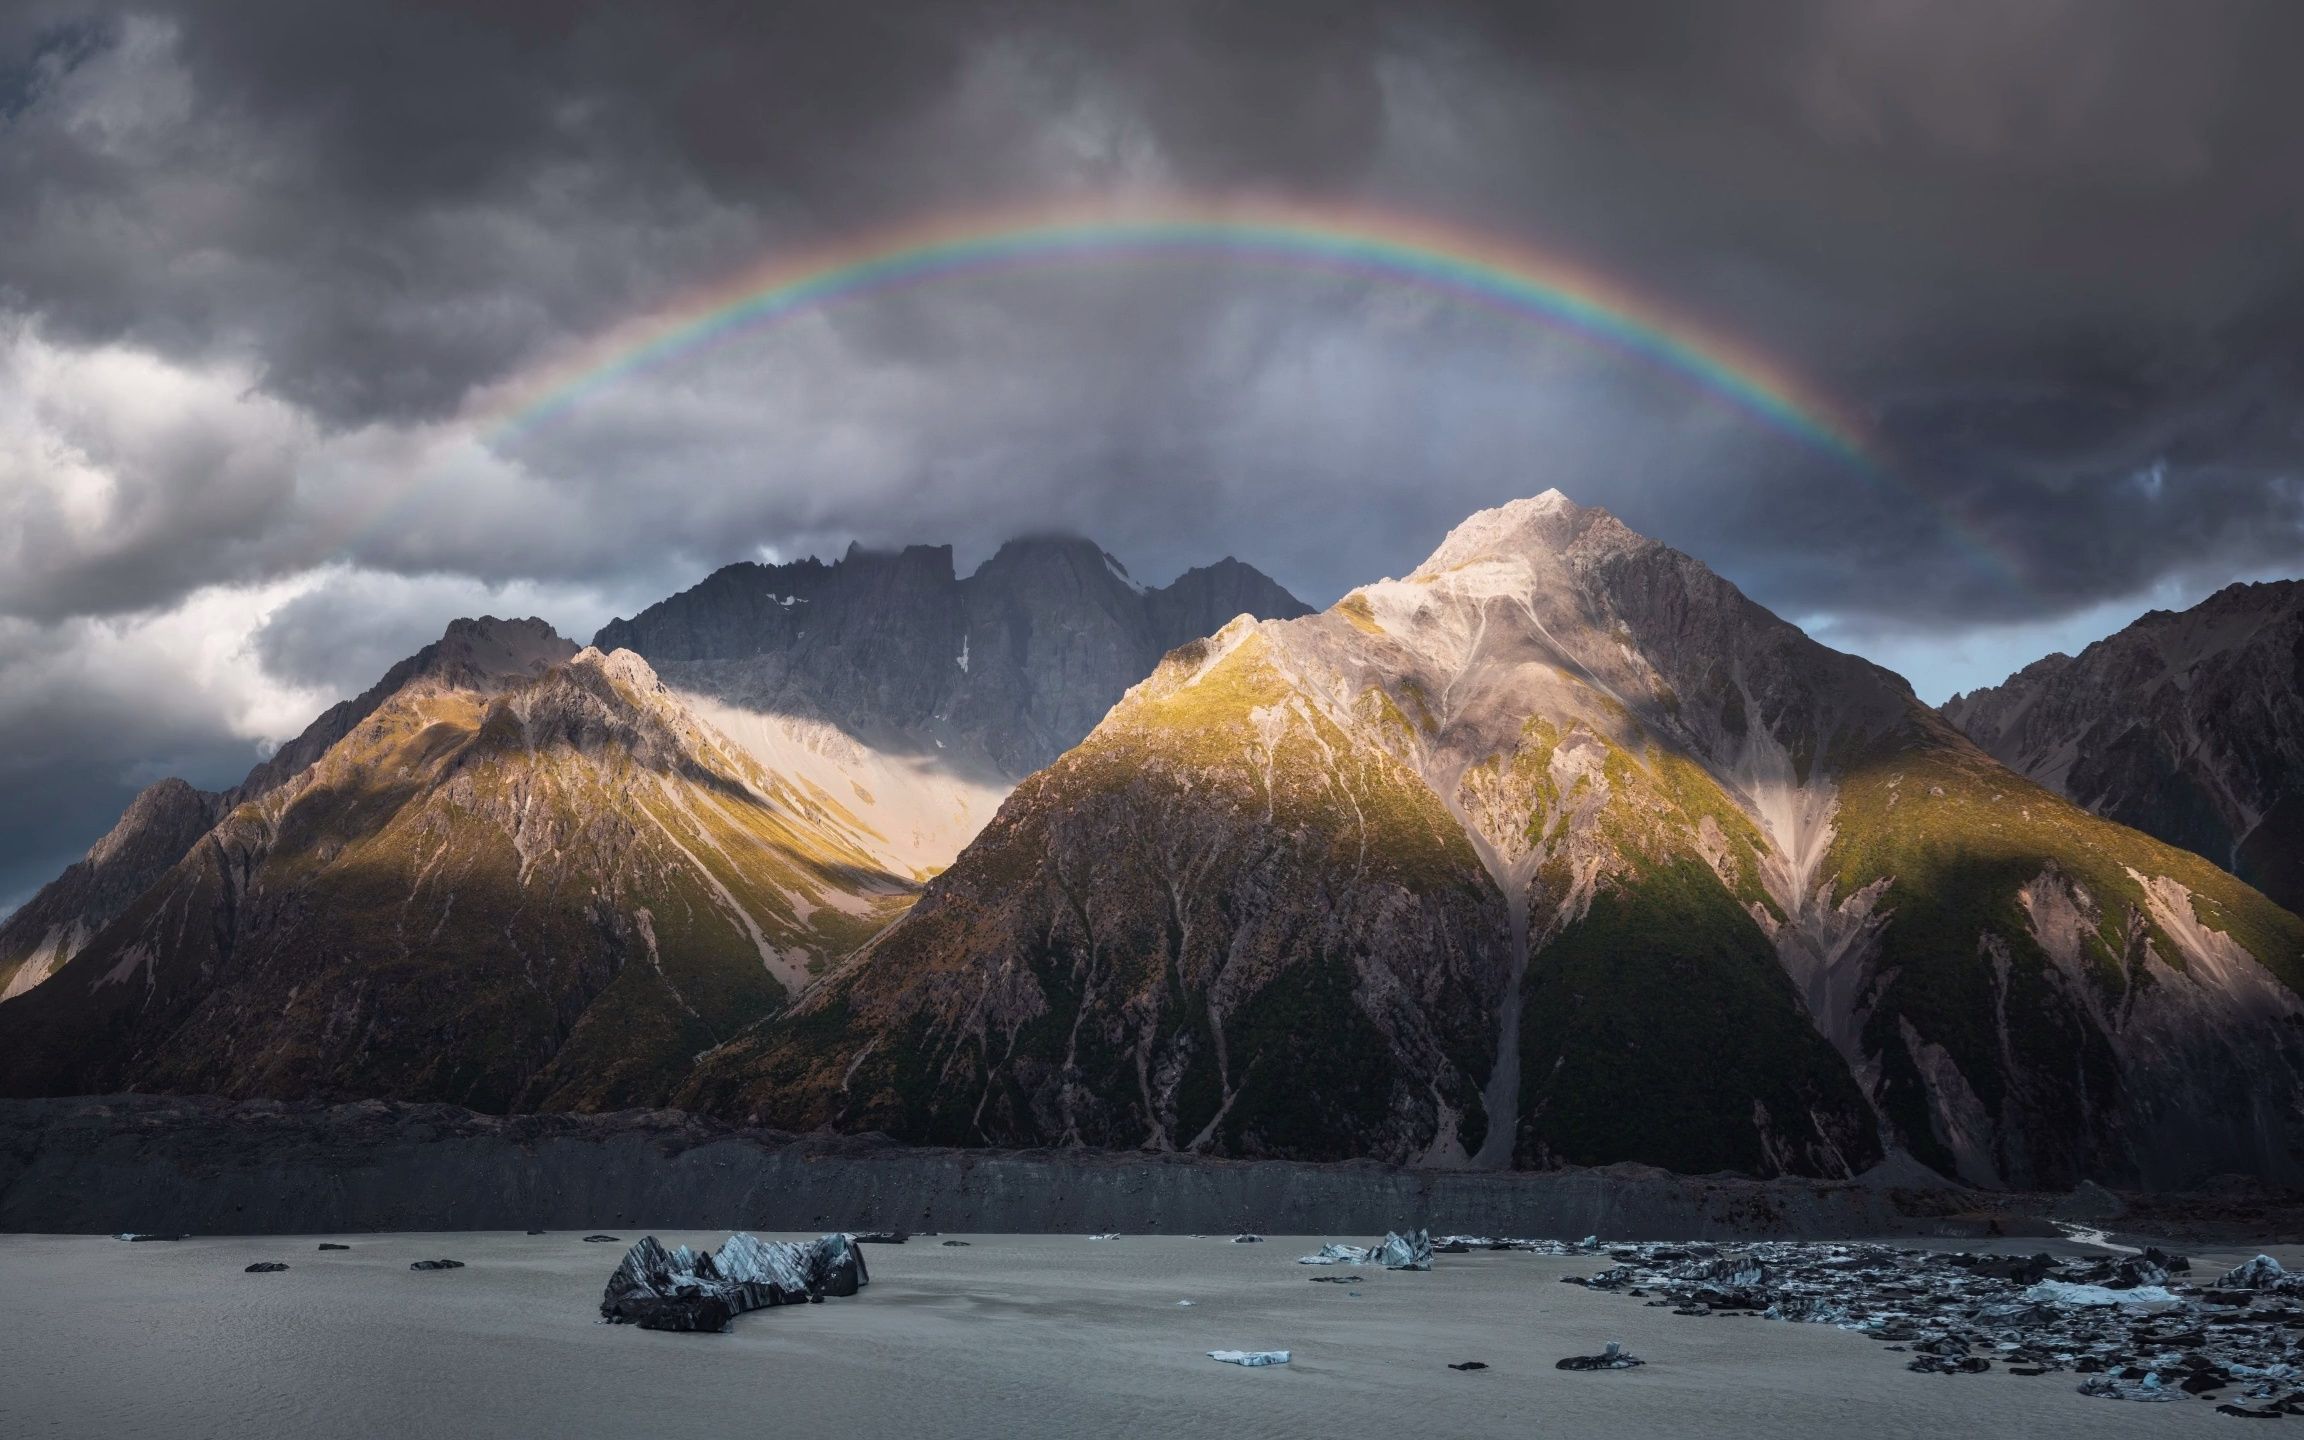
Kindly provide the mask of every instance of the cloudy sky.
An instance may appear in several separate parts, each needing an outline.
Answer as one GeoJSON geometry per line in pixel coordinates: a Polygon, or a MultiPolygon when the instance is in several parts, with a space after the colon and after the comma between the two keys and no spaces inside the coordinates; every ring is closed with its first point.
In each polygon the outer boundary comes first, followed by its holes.
{"type": "Polygon", "coordinates": [[[1012,533],[1059,528],[1092,534],[1150,580],[1234,552],[1315,601],[1413,565],[1464,512],[1554,485],[1698,556],[1825,640],[1894,665],[1932,700],[2238,579],[2304,573],[2304,86],[2304,5],[2142,0],[1825,0],[1486,6],[884,0],[871,4],[11,0],[0,23],[0,910],[86,847],[142,783],[171,772],[214,786],[464,612],[539,613],[579,637],[731,559],[951,540],[966,565],[1012,533]],[[1134,260],[955,278],[754,327],[507,434],[482,422],[571,355],[771,258],[986,205],[1131,205],[1174,196],[1292,201],[1422,216],[1563,256],[1771,358],[1863,421],[1882,461],[1861,471],[1593,341],[1397,282],[1237,261],[1134,260]]]}

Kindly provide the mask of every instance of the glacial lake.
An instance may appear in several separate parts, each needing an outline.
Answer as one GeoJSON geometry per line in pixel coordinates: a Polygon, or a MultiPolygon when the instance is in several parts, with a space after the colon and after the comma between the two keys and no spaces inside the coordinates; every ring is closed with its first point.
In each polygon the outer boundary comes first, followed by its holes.
{"type": "MultiPolygon", "coordinates": [[[[1827,1326],[1685,1317],[1558,1281],[1599,1268],[1593,1261],[1486,1252],[1444,1257],[1432,1274],[1364,1272],[1356,1285],[1306,1283],[1322,1271],[1292,1263],[1330,1237],[1278,1237],[1242,1246],[1221,1237],[942,1236],[866,1247],[873,1283],[857,1298],[742,1315],[723,1336],[661,1334],[597,1322],[599,1292],[625,1248],[567,1233],[215,1237],[136,1245],[102,1237],[0,1235],[0,1290],[14,1301],[0,1372],[0,1437],[44,1437],[699,1436],[1041,1437],[1606,1436],[1770,1435],[1784,1437],[2137,1436],[2229,1431],[2234,1423],[2203,1402],[2137,1406],[2078,1396],[2072,1376],[1919,1376],[1874,1343],[1827,1326]],[[1641,1370],[1563,1373],[1553,1363],[1613,1340],[1648,1361],[1641,1370]],[[1292,1364],[1248,1370],[1207,1360],[1207,1349],[1285,1349],[1292,1364]],[[461,1270],[412,1273],[409,1262],[438,1256],[466,1261],[461,1270]],[[284,1273],[244,1274],[257,1261],[286,1261],[284,1273]]],[[[668,1244],[716,1245],[721,1232],[656,1232],[668,1244]]],[[[2201,1266],[2236,1263],[2245,1252],[2200,1252],[2201,1266]]]]}

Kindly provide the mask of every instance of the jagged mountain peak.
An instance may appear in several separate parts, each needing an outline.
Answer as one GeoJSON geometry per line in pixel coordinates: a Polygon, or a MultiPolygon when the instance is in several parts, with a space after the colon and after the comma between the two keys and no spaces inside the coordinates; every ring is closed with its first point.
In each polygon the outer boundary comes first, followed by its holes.
{"type": "Polygon", "coordinates": [[[540,618],[503,619],[493,616],[459,618],[450,622],[440,638],[388,673],[385,684],[402,683],[421,678],[444,684],[486,688],[505,681],[533,676],[557,664],[565,663],[577,653],[578,646],[540,618]]]}
{"type": "Polygon", "coordinates": [[[1605,509],[1579,505],[1555,487],[1476,512],[1454,527],[1436,548],[1408,577],[1429,579],[1484,560],[1525,560],[1565,550],[1593,527],[1606,527],[1639,541],[1605,509]]]}

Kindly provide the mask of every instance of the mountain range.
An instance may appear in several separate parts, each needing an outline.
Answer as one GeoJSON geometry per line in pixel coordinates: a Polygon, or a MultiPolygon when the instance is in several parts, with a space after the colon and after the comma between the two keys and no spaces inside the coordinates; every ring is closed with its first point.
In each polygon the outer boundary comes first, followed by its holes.
{"type": "Polygon", "coordinates": [[[780,1017],[703,1057],[680,1103],[801,1129],[824,1125],[962,1145],[1088,1144],[1291,1157],[1524,1166],[1637,1159],[1676,1169],[1847,1176],[1897,1151],[1979,1184],[2060,1184],[2086,1174],[2156,1183],[2220,1168],[2294,1176],[2304,1135],[2304,923],[2201,858],[2095,816],[1994,762],[1886,670],[1818,645],[1690,558],[1552,493],[1471,517],[1408,577],[1362,587],[1316,618],[1235,623],[1173,653],[1076,748],[1027,782],[909,913],[780,1017]]]}
{"type": "Polygon", "coordinates": [[[943,547],[780,566],[736,565],[578,647],[540,621],[464,620],[361,697],[334,708],[232,791],[210,795],[177,781],[151,787],[93,851],[0,928],[17,995],[0,1012],[0,1086],[17,1093],[150,1089],[270,1096],[394,1096],[501,1109],[596,1109],[660,1103],[695,1055],[781,1007],[832,959],[849,952],[911,903],[923,878],[953,859],[1035,754],[1060,752],[1213,606],[1298,615],[1306,608],[1260,574],[1231,560],[1148,590],[1092,544],[1056,539],[1014,542],[964,580],[943,547]]]}
{"type": "Polygon", "coordinates": [[[2142,661],[2048,662],[1936,712],[1890,671],[1819,645],[1689,557],[1553,492],[1471,516],[1407,577],[1363,586],[1318,615],[1234,560],[1149,591],[1088,541],[1024,539],[961,578],[946,547],[727,569],[576,647],[539,622],[466,621],[223,795],[155,786],[85,859],[0,928],[0,1092],[120,1090],[444,1099],[495,1110],[672,1104],[792,1129],[830,1127],[954,1145],[1069,1145],[1489,1167],[1639,1160],[1680,1170],[1845,1177],[1902,1156],[1978,1184],[2175,1183],[2230,1169],[2294,1180],[2304,1162],[2304,921],[2169,836],[2273,884],[2293,854],[2295,685],[2250,680],[2296,619],[2198,623],[2142,661]],[[2223,832],[2182,830],[2181,785],[2215,790],[2223,832]]]}

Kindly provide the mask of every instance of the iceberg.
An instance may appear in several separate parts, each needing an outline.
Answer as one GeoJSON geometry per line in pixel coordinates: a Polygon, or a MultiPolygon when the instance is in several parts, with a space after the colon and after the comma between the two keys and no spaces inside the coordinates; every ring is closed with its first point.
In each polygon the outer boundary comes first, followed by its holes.
{"type": "Polygon", "coordinates": [[[1323,1245],[1318,1253],[1299,1257],[1297,1263],[1307,1265],[1362,1265],[1373,1262],[1387,1269],[1429,1271],[1433,1266],[1434,1244],[1427,1230],[1420,1229],[1409,1235],[1388,1232],[1382,1241],[1368,1247],[1330,1242],[1323,1245]]]}
{"type": "Polygon", "coordinates": [[[2127,1289],[2114,1289],[2096,1285],[2050,1280],[2043,1280],[2025,1290],[2021,1298],[2032,1303],[2076,1307],[2104,1307],[2115,1306],[2154,1309],[2174,1307],[2182,1303],[2179,1298],[2162,1286],[2139,1286],[2127,1289]]]}
{"type": "Polygon", "coordinates": [[[1433,1265],[1433,1244],[1428,1231],[1420,1229],[1411,1236],[1388,1232],[1373,1253],[1373,1258],[1387,1270],[1430,1271],[1433,1265]]]}
{"type": "Polygon", "coordinates": [[[2284,1288],[2282,1283],[2290,1277],[2279,1261],[2268,1255],[2261,1254],[2225,1273],[2218,1282],[2217,1288],[2258,1290],[2284,1288]]]}
{"type": "Polygon", "coordinates": [[[1288,1364],[1292,1358],[1289,1350],[1263,1351],[1212,1350],[1205,1353],[1213,1360],[1252,1368],[1288,1364]]]}
{"type": "Polygon", "coordinates": [[[765,1241],[746,1233],[731,1234],[718,1251],[693,1251],[684,1245],[668,1252],[653,1235],[634,1244],[607,1283],[600,1309],[608,1323],[635,1323],[643,1328],[690,1333],[715,1333],[725,1328],[733,1316],[755,1309],[855,1295],[870,1280],[861,1251],[846,1234],[827,1234],[812,1242],[765,1241]]]}

